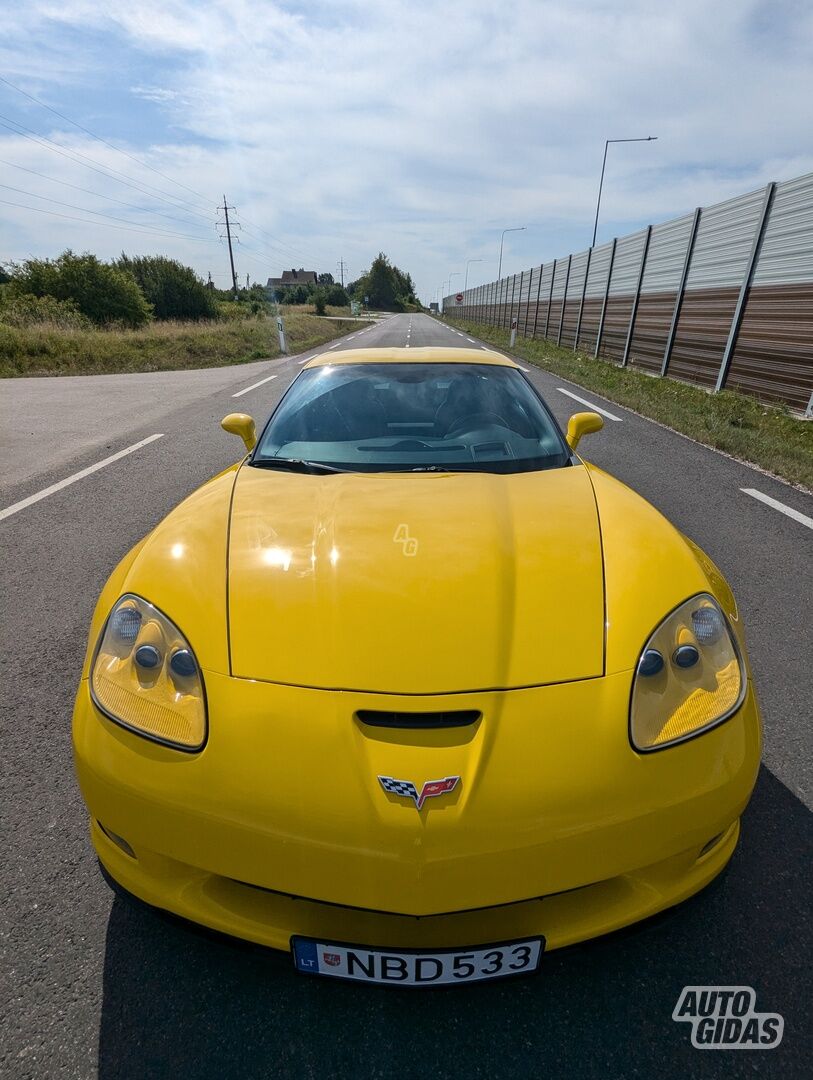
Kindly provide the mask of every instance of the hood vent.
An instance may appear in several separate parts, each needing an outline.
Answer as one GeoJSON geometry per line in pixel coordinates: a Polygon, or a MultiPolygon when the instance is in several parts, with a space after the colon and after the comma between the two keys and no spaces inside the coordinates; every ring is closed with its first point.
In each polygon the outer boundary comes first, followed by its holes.
{"type": "Polygon", "coordinates": [[[361,722],[371,726],[404,729],[429,729],[462,727],[473,724],[482,716],[478,710],[441,711],[437,712],[415,712],[358,710],[356,716],[361,722]]]}

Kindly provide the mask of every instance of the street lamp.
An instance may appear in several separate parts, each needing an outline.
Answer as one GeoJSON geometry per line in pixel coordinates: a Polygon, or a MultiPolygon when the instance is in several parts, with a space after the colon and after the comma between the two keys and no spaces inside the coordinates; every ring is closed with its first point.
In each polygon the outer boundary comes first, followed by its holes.
{"type": "Polygon", "coordinates": [[[600,206],[607,155],[608,148],[609,144],[614,143],[647,142],[656,141],[658,137],[649,136],[641,138],[613,139],[605,140],[605,145],[600,183],[597,202],[593,236],[592,240],[591,247],[595,246],[600,206]]]}
{"type": "Polygon", "coordinates": [[[504,229],[501,234],[500,253],[499,259],[498,280],[501,280],[501,268],[503,253],[503,243],[505,234],[509,232],[518,231],[525,231],[526,227],[515,227],[504,229]]]}
{"type": "Polygon", "coordinates": [[[452,272],[449,276],[445,284],[446,288],[444,291],[444,298],[447,294],[447,290],[450,289],[451,283],[452,278],[456,276],[462,276],[460,272],[452,272]]]}
{"type": "Polygon", "coordinates": [[[467,287],[468,268],[471,263],[476,262],[483,261],[481,257],[476,259],[471,259],[467,260],[466,264],[466,268],[464,284],[464,292],[466,291],[467,287]]]}

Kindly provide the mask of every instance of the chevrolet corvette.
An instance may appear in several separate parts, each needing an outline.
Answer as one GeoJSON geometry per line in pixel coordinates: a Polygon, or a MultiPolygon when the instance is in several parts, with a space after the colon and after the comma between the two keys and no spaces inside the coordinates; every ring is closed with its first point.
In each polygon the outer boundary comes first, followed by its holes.
{"type": "Polygon", "coordinates": [[[188,497],[127,554],[109,578],[95,609],[73,719],[75,762],[96,855],[116,883],[145,902],[218,930],[290,953],[299,972],[398,986],[460,985],[537,972],[546,952],[641,920],[696,893],[724,868],[735,848],[760,759],[760,722],[737,604],[723,576],[708,556],[631,489],[576,454],[581,438],[603,425],[597,413],[576,413],[563,434],[540,395],[512,359],[473,349],[355,349],[320,355],[303,367],[259,434],[246,414],[229,414],[222,426],[244,440],[246,455],[188,497]]]}

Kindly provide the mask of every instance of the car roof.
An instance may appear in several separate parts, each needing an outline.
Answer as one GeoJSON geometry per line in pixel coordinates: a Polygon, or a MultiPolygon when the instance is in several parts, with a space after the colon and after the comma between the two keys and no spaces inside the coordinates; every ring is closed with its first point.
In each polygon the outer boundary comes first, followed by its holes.
{"type": "Polygon", "coordinates": [[[483,364],[497,366],[519,367],[514,361],[505,355],[493,351],[480,349],[429,347],[407,348],[395,347],[369,348],[324,352],[314,357],[303,366],[307,368],[330,365],[368,363],[438,363],[483,364]]]}

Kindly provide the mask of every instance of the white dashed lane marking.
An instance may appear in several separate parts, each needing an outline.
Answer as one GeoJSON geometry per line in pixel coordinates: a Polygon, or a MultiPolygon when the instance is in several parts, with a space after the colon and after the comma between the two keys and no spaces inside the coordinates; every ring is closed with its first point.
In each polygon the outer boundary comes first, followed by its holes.
{"type": "Polygon", "coordinates": [[[73,474],[26,498],[0,511],[0,520],[11,516],[31,505],[67,487],[163,437],[163,433],[156,433],[78,472],[73,474]]]}
{"type": "Polygon", "coordinates": [[[579,396],[561,387],[557,387],[558,391],[575,400],[613,421],[619,422],[623,422],[623,418],[617,416],[590,401],[579,396]]]}
{"type": "Polygon", "coordinates": [[[275,373],[233,394],[232,397],[236,398],[278,377],[275,373]]]}
{"type": "Polygon", "coordinates": [[[313,359],[319,354],[314,354],[302,360],[298,361],[298,364],[302,365],[313,359]]]}
{"type": "Polygon", "coordinates": [[[793,520],[813,530],[813,519],[790,507],[755,489],[741,488],[742,492],[762,502],[766,505],[782,513],[793,520]]]}

